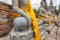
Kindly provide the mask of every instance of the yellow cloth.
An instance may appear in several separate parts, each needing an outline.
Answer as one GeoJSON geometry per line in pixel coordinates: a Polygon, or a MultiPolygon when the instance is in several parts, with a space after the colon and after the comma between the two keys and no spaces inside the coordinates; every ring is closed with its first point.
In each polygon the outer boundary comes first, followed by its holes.
{"type": "Polygon", "coordinates": [[[27,6],[23,9],[30,17],[32,21],[32,25],[34,25],[32,27],[35,34],[34,37],[35,35],[34,40],[41,40],[40,32],[39,29],[38,25],[35,14],[34,13],[34,12],[30,3],[30,2],[29,0],[27,6]]]}
{"type": "Polygon", "coordinates": [[[14,19],[20,16],[21,16],[21,15],[17,13],[13,13],[11,17],[12,18],[14,19]]]}

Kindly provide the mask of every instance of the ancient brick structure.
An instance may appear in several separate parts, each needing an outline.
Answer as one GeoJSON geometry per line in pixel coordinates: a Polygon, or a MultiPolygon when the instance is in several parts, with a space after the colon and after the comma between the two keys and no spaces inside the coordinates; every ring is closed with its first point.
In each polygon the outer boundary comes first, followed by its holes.
{"type": "Polygon", "coordinates": [[[13,23],[11,17],[11,16],[13,12],[12,13],[12,9],[11,5],[1,2],[0,3],[0,36],[3,36],[7,34],[7,32],[8,34],[11,29],[12,29],[13,25],[12,26],[13,23]]]}

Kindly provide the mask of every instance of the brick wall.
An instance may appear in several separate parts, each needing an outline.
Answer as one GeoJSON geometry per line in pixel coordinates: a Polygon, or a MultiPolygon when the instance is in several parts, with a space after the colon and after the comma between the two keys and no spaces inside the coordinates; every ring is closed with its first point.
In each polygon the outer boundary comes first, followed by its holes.
{"type": "Polygon", "coordinates": [[[12,6],[6,3],[4,3],[0,1],[0,9],[8,9],[12,10],[12,6]]]}
{"type": "Polygon", "coordinates": [[[8,34],[11,29],[12,29],[13,25],[12,26],[13,23],[11,17],[12,13],[13,14],[11,5],[1,2],[0,3],[0,36],[3,36],[7,34],[7,32],[8,34]]]}

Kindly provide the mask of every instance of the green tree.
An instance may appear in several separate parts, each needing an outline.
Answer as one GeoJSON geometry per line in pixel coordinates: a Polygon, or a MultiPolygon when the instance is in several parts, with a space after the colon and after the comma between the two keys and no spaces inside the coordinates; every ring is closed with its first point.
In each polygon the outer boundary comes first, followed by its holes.
{"type": "Polygon", "coordinates": [[[57,10],[55,5],[54,9],[55,13],[58,15],[60,12],[60,4],[58,9],[57,10]]]}
{"type": "Polygon", "coordinates": [[[35,13],[36,15],[38,11],[36,8],[33,9],[35,13]]]}

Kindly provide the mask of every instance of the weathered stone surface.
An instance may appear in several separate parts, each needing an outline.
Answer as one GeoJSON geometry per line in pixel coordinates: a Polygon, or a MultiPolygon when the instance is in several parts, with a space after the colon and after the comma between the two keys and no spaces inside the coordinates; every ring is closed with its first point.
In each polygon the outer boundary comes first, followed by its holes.
{"type": "Polygon", "coordinates": [[[46,36],[45,39],[46,40],[56,40],[56,36],[57,38],[56,33],[57,28],[58,27],[54,26],[51,31],[51,33],[46,36]]]}
{"type": "Polygon", "coordinates": [[[31,30],[27,30],[19,32],[17,30],[17,32],[13,29],[10,33],[10,40],[31,40],[33,37],[33,31],[31,30]]]}
{"type": "Polygon", "coordinates": [[[0,37],[0,40],[9,40],[9,35],[7,35],[3,37],[0,37]]]}
{"type": "Polygon", "coordinates": [[[58,27],[57,30],[57,40],[60,40],[60,27],[58,27]]]}
{"type": "MultiPolygon", "coordinates": [[[[2,38],[0,38],[2,40],[33,40],[33,31],[31,29],[24,31],[18,32],[14,31],[14,30],[13,28],[9,35],[2,38]]],[[[51,28],[50,31],[51,29],[51,33],[49,34],[47,33],[45,28],[43,27],[39,27],[43,29],[40,31],[41,33],[42,40],[55,40],[56,38],[56,28],[58,27],[51,27],[54,25],[49,25],[51,26],[47,26],[51,28]]],[[[46,28],[47,28],[47,27],[46,26],[46,28]]],[[[58,32],[58,34],[59,34],[59,33],[58,32]]]]}

